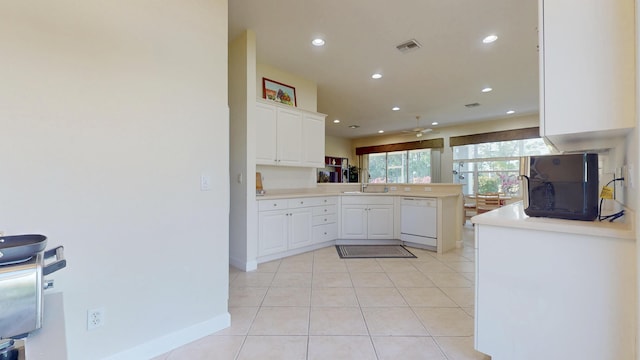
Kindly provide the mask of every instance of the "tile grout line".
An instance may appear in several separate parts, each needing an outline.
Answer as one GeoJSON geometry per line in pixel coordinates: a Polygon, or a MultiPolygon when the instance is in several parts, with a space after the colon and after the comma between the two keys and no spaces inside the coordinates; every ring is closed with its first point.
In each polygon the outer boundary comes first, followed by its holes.
{"type": "MultiPolygon", "coordinates": [[[[415,311],[414,307],[410,305],[405,296],[400,290],[399,284],[393,281],[389,275],[393,268],[382,266],[378,260],[376,264],[382,269],[382,273],[400,295],[403,300],[417,319],[428,335],[426,336],[409,336],[418,338],[428,337],[432,338],[440,354],[447,359],[449,359],[442,346],[435,336],[431,335],[422,321],[415,311]]],[[[312,304],[312,300],[314,293],[318,289],[314,289],[315,275],[321,272],[315,273],[316,266],[320,260],[317,256],[317,248],[313,253],[311,268],[309,288],[309,297],[307,322],[306,347],[306,359],[310,358],[311,317],[313,308],[312,304]]],[[[358,295],[355,284],[351,275],[358,272],[348,266],[345,260],[342,260],[346,270],[345,275],[349,277],[350,287],[354,294],[357,305],[367,331],[368,338],[374,352],[376,359],[380,358],[379,350],[375,345],[369,324],[366,319],[360,297],[358,295]]],[[[282,263],[280,260],[275,268],[270,283],[266,286],[266,290],[257,307],[256,314],[252,319],[245,334],[241,345],[234,359],[239,358],[241,352],[245,345],[249,335],[251,328],[254,324],[260,311],[264,308],[266,299],[271,289],[277,287],[274,286],[278,275],[282,267],[282,263]]],[[[401,263],[410,265],[411,271],[396,271],[400,273],[404,272],[420,274],[433,283],[433,286],[442,292],[452,303],[456,305],[454,308],[459,309],[469,316],[473,317],[465,311],[459,302],[454,300],[451,296],[444,291],[442,286],[433,282],[426,272],[417,267],[415,262],[408,261],[407,259],[402,259],[401,263]]],[[[471,286],[463,286],[459,288],[472,288],[475,286],[472,281],[465,277],[462,272],[448,265],[448,262],[442,260],[430,254],[423,253],[423,255],[450,269],[452,273],[459,275],[470,281],[471,286]]],[[[468,259],[468,254],[457,253],[460,259],[468,259]]],[[[261,287],[259,283],[254,286],[244,286],[247,287],[261,287]]],[[[230,283],[238,279],[238,273],[230,283]]],[[[468,336],[448,336],[455,337],[468,338],[468,336]]],[[[423,286],[414,286],[419,288],[423,286]]],[[[350,336],[356,336],[351,333],[350,336]]]]}

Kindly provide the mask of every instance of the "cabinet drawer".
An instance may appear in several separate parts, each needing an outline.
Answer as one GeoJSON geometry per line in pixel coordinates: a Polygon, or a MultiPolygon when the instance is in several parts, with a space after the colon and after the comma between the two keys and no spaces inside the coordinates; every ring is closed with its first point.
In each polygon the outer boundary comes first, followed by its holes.
{"type": "Polygon", "coordinates": [[[289,199],[288,202],[288,207],[291,208],[297,208],[314,206],[318,206],[322,204],[321,199],[322,201],[322,198],[316,197],[311,197],[307,198],[299,198],[289,199]]]}
{"type": "Polygon", "coordinates": [[[337,215],[335,214],[326,214],[328,215],[323,215],[313,216],[313,224],[314,226],[323,224],[332,223],[336,223],[337,221],[337,215]]]}
{"type": "Polygon", "coordinates": [[[317,215],[334,214],[337,212],[337,205],[328,205],[326,206],[322,206],[314,207],[313,210],[313,215],[317,215]]]}
{"type": "Polygon", "coordinates": [[[317,243],[334,240],[338,238],[338,227],[336,222],[331,224],[319,225],[313,227],[313,243],[317,243]]]}
{"type": "Polygon", "coordinates": [[[332,197],[326,197],[320,198],[321,200],[321,205],[336,205],[338,202],[338,197],[334,196],[332,197]]]}
{"type": "Polygon", "coordinates": [[[261,211],[279,210],[288,208],[287,207],[288,203],[287,199],[278,199],[274,200],[262,200],[258,201],[258,210],[261,211]]]}
{"type": "Polygon", "coordinates": [[[314,206],[321,206],[326,205],[337,204],[337,197],[308,197],[306,198],[297,198],[288,200],[288,207],[291,208],[305,207],[314,206]]]}

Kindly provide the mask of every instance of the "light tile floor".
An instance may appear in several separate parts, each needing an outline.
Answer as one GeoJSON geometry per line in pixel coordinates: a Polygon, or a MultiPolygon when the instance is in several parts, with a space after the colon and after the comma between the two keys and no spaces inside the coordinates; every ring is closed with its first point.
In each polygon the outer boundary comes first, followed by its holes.
{"type": "Polygon", "coordinates": [[[458,360],[491,358],[473,350],[474,269],[473,228],[467,225],[464,232],[465,247],[439,255],[433,252],[410,248],[418,259],[340,259],[333,246],[259,265],[256,272],[243,272],[231,268],[229,310],[231,314],[231,327],[158,357],[154,360],[247,359],[314,359],[404,359],[443,359],[458,360]]]}

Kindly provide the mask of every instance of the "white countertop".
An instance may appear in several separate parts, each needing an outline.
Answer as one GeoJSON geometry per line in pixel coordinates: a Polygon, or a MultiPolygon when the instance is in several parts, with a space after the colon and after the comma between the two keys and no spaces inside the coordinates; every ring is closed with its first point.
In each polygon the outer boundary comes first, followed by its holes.
{"type": "Polygon", "coordinates": [[[67,359],[67,352],[63,302],[63,294],[59,292],[44,295],[44,312],[43,323],[41,328],[30,333],[25,340],[26,354],[26,359],[31,360],[63,360],[67,359]]]}
{"type": "Polygon", "coordinates": [[[626,210],[624,216],[613,222],[605,221],[590,221],[568,220],[538,217],[530,217],[524,213],[524,206],[522,201],[507,205],[495,210],[472,217],[471,221],[475,224],[480,224],[514,228],[529,229],[539,231],[547,231],[607,237],[635,240],[634,212],[626,210]]]}
{"type": "Polygon", "coordinates": [[[397,191],[389,192],[363,192],[347,192],[325,193],[288,193],[268,194],[256,196],[257,201],[263,200],[286,199],[292,198],[313,197],[342,196],[389,196],[412,197],[437,198],[456,197],[461,195],[460,193],[418,192],[401,192],[397,191]]]}

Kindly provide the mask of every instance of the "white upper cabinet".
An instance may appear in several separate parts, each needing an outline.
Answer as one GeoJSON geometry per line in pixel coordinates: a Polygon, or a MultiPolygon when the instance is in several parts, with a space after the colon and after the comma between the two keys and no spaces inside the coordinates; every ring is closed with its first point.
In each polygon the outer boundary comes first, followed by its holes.
{"type": "Polygon", "coordinates": [[[303,115],[302,131],[303,147],[302,160],[303,166],[306,166],[320,168],[324,167],[325,145],[325,116],[317,114],[305,113],[303,115]]]}
{"type": "Polygon", "coordinates": [[[539,0],[540,81],[540,118],[541,134],[562,150],[579,150],[582,146],[586,149],[610,145],[612,139],[625,134],[635,126],[635,22],[634,0],[539,0]]]}
{"type": "Polygon", "coordinates": [[[277,156],[277,145],[276,141],[277,137],[277,109],[270,105],[259,103],[256,104],[256,119],[255,123],[256,135],[256,164],[263,164],[272,165],[276,164],[277,156]]]}
{"type": "Polygon", "coordinates": [[[302,114],[299,110],[278,108],[277,111],[277,134],[276,138],[277,146],[277,164],[285,166],[301,166],[302,132],[302,114]]]}
{"type": "Polygon", "coordinates": [[[324,121],[325,115],[309,112],[287,106],[267,103],[259,99],[256,103],[256,164],[267,165],[311,167],[324,167],[324,136],[325,132],[324,121]]]}

